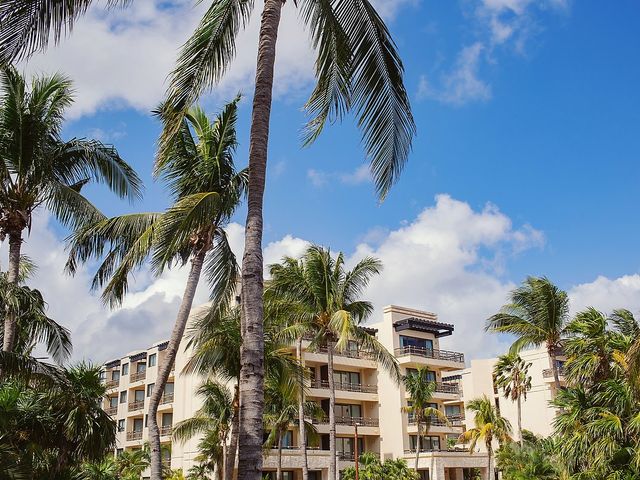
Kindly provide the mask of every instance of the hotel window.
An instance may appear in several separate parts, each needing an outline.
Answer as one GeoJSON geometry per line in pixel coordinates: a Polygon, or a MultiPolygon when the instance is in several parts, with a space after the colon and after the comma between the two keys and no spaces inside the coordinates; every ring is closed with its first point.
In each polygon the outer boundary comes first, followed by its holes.
{"type": "Polygon", "coordinates": [[[128,375],[129,371],[129,365],[130,364],[126,363],[122,365],[122,374],[123,376],[128,375]]]}
{"type": "Polygon", "coordinates": [[[106,380],[106,371],[103,370],[99,372],[99,379],[102,381],[106,380]]]}
{"type": "Polygon", "coordinates": [[[123,432],[125,429],[125,419],[122,419],[118,420],[118,432],[123,432]]]}
{"type": "Polygon", "coordinates": [[[173,394],[174,392],[174,383],[167,383],[165,385],[164,392],[165,396],[167,394],[173,394]]]}
{"type": "Polygon", "coordinates": [[[126,403],[127,401],[127,391],[121,391],[120,394],[120,403],[126,403]]]}
{"type": "Polygon", "coordinates": [[[283,448],[288,448],[293,447],[293,433],[292,431],[288,431],[283,434],[282,440],[282,444],[283,448]]]}
{"type": "Polygon", "coordinates": [[[142,432],[143,428],[143,419],[141,418],[135,418],[133,422],[133,431],[136,432],[142,432]]]}
{"type": "MultiPolygon", "coordinates": [[[[440,437],[436,436],[422,436],[422,451],[440,450],[440,437]]],[[[414,451],[417,447],[417,435],[410,435],[410,448],[414,451]]]]}
{"type": "Polygon", "coordinates": [[[413,337],[406,336],[400,335],[400,343],[401,347],[412,347],[417,349],[428,350],[433,350],[433,341],[429,339],[425,339],[413,337]]]}
{"type": "MultiPolygon", "coordinates": [[[[347,455],[351,455],[355,454],[354,443],[354,437],[336,437],[336,448],[337,452],[347,455]]],[[[358,438],[358,446],[359,454],[364,452],[364,438],[358,438]]]]}
{"type": "Polygon", "coordinates": [[[111,376],[112,381],[119,381],[120,377],[120,372],[117,370],[113,370],[111,376]]]}
{"type": "Polygon", "coordinates": [[[347,418],[362,417],[361,407],[360,405],[340,404],[335,404],[335,416],[340,417],[347,418]]]}
{"type": "Polygon", "coordinates": [[[152,395],[154,386],[156,384],[152,383],[147,386],[147,397],[150,397],[152,395]]]}
{"type": "Polygon", "coordinates": [[[109,398],[109,406],[113,408],[113,407],[117,407],[118,401],[118,397],[116,396],[109,398]]]}
{"type": "Polygon", "coordinates": [[[460,405],[446,405],[445,408],[445,412],[447,416],[458,416],[461,414],[461,410],[460,405]]]}
{"type": "Polygon", "coordinates": [[[338,383],[347,384],[354,384],[358,385],[361,384],[360,372],[335,371],[334,374],[334,381],[338,383]]]}
{"type": "Polygon", "coordinates": [[[156,366],[157,354],[153,353],[155,354],[151,354],[148,359],[148,366],[151,367],[156,366]]]}
{"type": "Polygon", "coordinates": [[[117,457],[118,456],[122,455],[122,454],[124,450],[123,448],[118,448],[116,452],[117,457]]]}
{"type": "Polygon", "coordinates": [[[144,390],[135,390],[134,393],[134,401],[137,402],[143,402],[144,400],[144,394],[145,394],[144,390]]]}
{"type": "MultiPolygon", "coordinates": [[[[433,382],[437,382],[436,372],[434,371],[428,370],[427,373],[427,381],[433,382]]],[[[407,367],[406,372],[407,375],[412,374],[417,374],[418,370],[419,369],[412,368],[408,368],[407,367]]]]}
{"type": "Polygon", "coordinates": [[[138,362],[136,365],[136,371],[137,373],[141,373],[146,371],[146,363],[142,362],[138,362]]]}

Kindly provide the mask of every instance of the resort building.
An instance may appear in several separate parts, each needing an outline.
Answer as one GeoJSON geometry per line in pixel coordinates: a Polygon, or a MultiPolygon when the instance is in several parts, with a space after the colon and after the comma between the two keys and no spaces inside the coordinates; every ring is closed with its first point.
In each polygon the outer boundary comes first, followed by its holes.
{"type": "MultiPolygon", "coordinates": [[[[550,436],[553,432],[553,422],[557,411],[549,403],[555,396],[556,391],[551,359],[546,348],[538,348],[520,352],[521,358],[527,363],[531,363],[528,373],[531,378],[531,389],[527,394],[526,400],[522,399],[522,428],[541,436],[550,436]]],[[[516,403],[504,397],[502,389],[496,387],[493,376],[494,367],[499,358],[471,360],[470,367],[458,372],[454,378],[460,383],[462,394],[460,400],[464,402],[484,395],[493,400],[501,415],[510,421],[514,431],[513,436],[517,441],[517,407],[516,403]]],[[[563,364],[564,366],[565,356],[558,356],[556,360],[559,368],[561,387],[564,386],[563,364]]]]}
{"type": "MultiPolygon", "coordinates": [[[[403,374],[421,367],[428,367],[437,386],[432,405],[447,415],[448,423],[435,418],[424,438],[418,468],[423,480],[462,480],[467,478],[472,468],[483,470],[486,479],[486,455],[480,452],[470,453],[456,441],[464,429],[465,417],[460,375],[451,375],[465,367],[464,354],[440,349],[440,339],[453,334],[455,326],[440,322],[435,314],[396,306],[384,307],[383,318],[368,329],[389,351],[395,354],[403,374]]],[[[411,416],[402,409],[411,402],[402,385],[397,384],[355,341],[344,351],[334,353],[334,377],[336,384],[336,408],[338,469],[354,466],[355,452],[371,452],[385,459],[404,458],[412,468],[415,463],[417,428],[411,416]]],[[[149,398],[153,389],[158,365],[162,361],[167,342],[160,342],[145,350],[133,352],[105,364],[103,374],[108,387],[108,396],[104,408],[118,421],[117,450],[141,448],[148,439],[147,416],[149,398]]],[[[202,404],[195,392],[203,379],[195,375],[181,374],[190,354],[180,348],[174,371],[167,386],[158,414],[162,442],[166,447],[166,461],[174,468],[182,468],[185,472],[196,462],[198,438],[184,443],[171,443],[171,429],[175,423],[191,417],[202,404]]],[[[329,464],[329,423],[328,359],[326,350],[312,351],[307,341],[303,343],[303,361],[312,374],[306,399],[316,401],[327,415],[315,422],[318,439],[307,447],[308,461],[311,480],[327,480],[329,464]]],[[[303,459],[297,425],[292,425],[284,440],[283,465],[285,480],[301,480],[303,459]]],[[[275,452],[264,457],[264,474],[275,478],[277,461],[275,452]]]]}

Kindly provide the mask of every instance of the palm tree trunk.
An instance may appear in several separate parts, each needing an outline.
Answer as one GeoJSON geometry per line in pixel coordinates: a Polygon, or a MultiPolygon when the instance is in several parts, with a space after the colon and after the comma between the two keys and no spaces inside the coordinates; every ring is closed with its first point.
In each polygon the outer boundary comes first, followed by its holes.
{"type": "Polygon", "coordinates": [[[223,452],[223,457],[217,459],[216,462],[216,475],[218,479],[219,480],[223,480],[224,478],[224,469],[225,455],[223,452]]]}
{"type": "Polygon", "coordinates": [[[160,444],[160,433],[157,422],[157,411],[170,373],[173,367],[178,349],[189,317],[202,269],[206,252],[202,250],[194,256],[191,262],[191,266],[182,300],[168,345],[165,351],[165,356],[163,362],[159,364],[158,373],[149,403],[148,420],[151,463],[151,480],[162,480],[162,464],[160,444]]]}
{"type": "Polygon", "coordinates": [[[277,480],[283,480],[282,473],[282,432],[280,432],[278,438],[278,443],[277,464],[277,471],[276,476],[277,480]]]}
{"type": "MultiPolygon", "coordinates": [[[[11,231],[9,234],[9,254],[7,279],[10,284],[18,284],[22,240],[21,235],[21,231],[11,231]]],[[[7,352],[13,351],[15,343],[17,326],[16,323],[16,316],[15,312],[7,312],[5,315],[2,351],[7,352]]]]}
{"type": "Polygon", "coordinates": [[[518,395],[517,400],[517,404],[518,428],[519,442],[521,446],[523,445],[522,428],[522,410],[521,399],[521,395],[518,395]]]}
{"type": "Polygon", "coordinates": [[[418,419],[417,424],[417,433],[416,444],[415,465],[415,469],[416,473],[418,472],[420,453],[422,446],[421,424],[421,423],[418,419]]]}
{"type": "Polygon", "coordinates": [[[490,442],[486,445],[487,447],[488,460],[487,469],[487,480],[494,480],[491,475],[492,461],[493,452],[491,443],[490,442]]]}
{"type": "Polygon", "coordinates": [[[277,36],[283,0],[265,0],[259,35],[257,64],[249,147],[248,205],[245,236],[245,247],[242,266],[242,333],[240,399],[239,480],[260,480],[262,473],[262,443],[264,399],[264,350],[263,327],[263,258],[262,254],[263,204],[267,159],[269,130],[277,36]]]}
{"type": "Polygon", "coordinates": [[[233,404],[234,413],[233,413],[230,437],[230,440],[225,463],[225,480],[232,480],[235,467],[236,459],[238,448],[239,424],[239,387],[236,383],[233,404]]]}
{"type": "Polygon", "coordinates": [[[303,370],[304,366],[304,362],[302,350],[302,338],[299,338],[297,344],[297,356],[301,371],[300,374],[300,388],[298,410],[300,444],[300,448],[302,449],[303,462],[302,471],[302,480],[308,480],[309,476],[307,448],[307,442],[305,426],[304,403],[305,398],[304,393],[304,374],[303,370]]]}
{"type": "Polygon", "coordinates": [[[336,400],[335,391],[333,356],[333,345],[331,341],[327,342],[328,366],[329,401],[329,441],[330,456],[329,471],[329,480],[337,480],[337,463],[336,440],[336,430],[335,407],[336,400]]]}

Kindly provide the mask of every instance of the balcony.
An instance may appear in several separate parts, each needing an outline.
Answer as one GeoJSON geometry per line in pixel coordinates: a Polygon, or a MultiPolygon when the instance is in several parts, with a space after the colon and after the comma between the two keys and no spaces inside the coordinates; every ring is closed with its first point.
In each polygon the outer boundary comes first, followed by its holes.
{"type": "Polygon", "coordinates": [[[128,441],[132,441],[141,440],[142,438],[142,431],[129,431],[126,436],[126,440],[128,441]]]}
{"type": "Polygon", "coordinates": [[[143,409],[144,405],[144,400],[140,400],[142,401],[138,401],[130,402],[128,405],[128,411],[130,412],[139,410],[143,409]]]}
{"type": "Polygon", "coordinates": [[[130,375],[130,382],[132,383],[137,381],[144,380],[146,377],[146,370],[144,371],[132,373],[130,375]]]}
{"type": "Polygon", "coordinates": [[[113,416],[117,414],[118,407],[116,406],[112,406],[104,409],[107,414],[111,416],[113,416]]]}
{"type": "Polygon", "coordinates": [[[171,403],[174,401],[174,393],[164,393],[166,394],[162,395],[160,402],[160,404],[164,404],[171,403]]]}
{"type": "MultiPolygon", "coordinates": [[[[421,448],[420,452],[430,453],[447,452],[455,452],[468,453],[469,449],[465,447],[454,447],[452,448],[421,448]]],[[[404,452],[405,455],[412,454],[412,455],[416,453],[416,449],[415,448],[411,449],[405,449],[404,452]]]]}
{"type": "Polygon", "coordinates": [[[119,379],[114,379],[116,380],[111,379],[113,380],[107,380],[105,383],[106,390],[107,389],[109,389],[114,388],[119,386],[119,379]]]}
{"type": "Polygon", "coordinates": [[[459,385],[455,383],[450,383],[436,382],[435,392],[441,393],[452,394],[456,395],[461,394],[461,389],[459,385]]]}
{"type": "MultiPolygon", "coordinates": [[[[449,415],[446,417],[449,425],[442,419],[438,417],[434,416],[431,417],[429,422],[430,426],[438,426],[445,427],[449,426],[453,427],[457,426],[461,426],[465,418],[464,414],[459,414],[455,415],[449,415]]],[[[408,425],[414,425],[416,424],[414,415],[408,414],[408,425]]]]}
{"type": "Polygon", "coordinates": [[[410,355],[418,356],[419,357],[446,361],[458,363],[464,363],[464,354],[462,353],[443,350],[429,349],[412,346],[403,346],[405,347],[396,348],[394,351],[395,356],[398,357],[410,355]]]}
{"type": "MultiPolygon", "coordinates": [[[[367,352],[362,350],[356,349],[346,349],[341,351],[334,350],[334,356],[344,357],[348,358],[359,359],[371,359],[371,355],[367,352]]],[[[327,354],[328,350],[326,346],[318,348],[319,353],[327,354]]]]}
{"type": "Polygon", "coordinates": [[[172,431],[172,426],[170,425],[168,426],[164,426],[160,427],[160,436],[167,436],[171,435],[172,431]]]}
{"type": "MultiPolygon", "coordinates": [[[[550,368],[548,369],[544,369],[542,373],[543,374],[543,378],[547,379],[551,378],[552,380],[554,377],[553,370],[554,369],[550,368]]],[[[558,369],[558,373],[560,378],[564,377],[565,373],[564,367],[563,369],[562,367],[558,369]]]]}
{"type": "MultiPolygon", "coordinates": [[[[378,389],[376,385],[359,384],[355,383],[350,383],[334,382],[335,389],[341,391],[364,393],[371,393],[376,394],[378,393],[378,389]]],[[[311,388],[329,389],[329,382],[326,380],[316,381],[318,380],[312,380],[311,384],[311,388]]]]}
{"type": "MultiPolygon", "coordinates": [[[[375,418],[357,417],[335,417],[336,425],[340,425],[353,426],[357,424],[360,427],[379,427],[379,419],[375,418]]],[[[324,424],[328,424],[330,418],[326,417],[319,420],[314,420],[313,423],[324,424]]]]}
{"type": "MultiPolygon", "coordinates": [[[[355,453],[353,452],[337,452],[336,454],[338,458],[338,460],[343,461],[351,461],[351,462],[355,461],[355,453]]],[[[366,452],[359,452],[359,457],[364,453],[366,453],[370,455],[372,454],[377,457],[379,457],[379,454],[375,452],[368,452],[364,451],[366,452]]]]}

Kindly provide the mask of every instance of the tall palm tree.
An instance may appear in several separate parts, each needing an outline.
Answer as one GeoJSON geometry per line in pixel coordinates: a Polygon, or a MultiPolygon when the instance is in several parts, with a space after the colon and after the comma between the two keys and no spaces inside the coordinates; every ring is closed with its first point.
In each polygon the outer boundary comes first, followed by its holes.
{"type": "Polygon", "coordinates": [[[618,309],[613,311],[609,318],[611,322],[619,333],[624,336],[629,340],[630,344],[625,356],[625,367],[627,374],[627,378],[635,392],[636,396],[640,399],[640,323],[629,310],[623,309],[618,309]]]}
{"type": "Polygon", "coordinates": [[[494,368],[494,380],[497,388],[502,388],[503,392],[504,398],[509,399],[517,404],[518,437],[521,447],[523,444],[522,417],[522,399],[526,400],[527,393],[531,388],[531,376],[527,374],[532,364],[524,361],[518,354],[509,353],[505,355],[500,356],[494,368]]]}
{"type": "Polygon", "coordinates": [[[511,441],[511,426],[509,421],[501,416],[489,398],[486,395],[481,398],[477,398],[470,401],[466,407],[469,411],[474,412],[474,427],[466,431],[460,436],[460,440],[465,443],[469,443],[469,449],[472,454],[478,441],[484,441],[487,452],[488,459],[487,468],[487,480],[491,478],[493,454],[493,441],[496,440],[500,443],[511,441]]]}
{"type": "MultiPolygon", "coordinates": [[[[39,208],[47,208],[63,225],[73,229],[103,216],[81,193],[81,188],[90,181],[106,184],[117,195],[132,200],[140,196],[142,186],[139,178],[113,147],[95,140],[77,139],[64,140],[61,133],[65,111],[73,102],[72,80],[60,74],[48,76],[34,77],[29,85],[24,77],[13,67],[6,65],[0,69],[0,202],[0,240],[8,237],[9,253],[6,281],[14,286],[19,282],[22,245],[25,231],[30,232],[34,212],[39,208]]],[[[17,313],[9,310],[4,316],[3,352],[12,351],[15,345],[17,313]]]]}
{"type": "MultiPolygon", "coordinates": [[[[193,353],[183,371],[205,375],[211,375],[223,382],[230,383],[234,386],[232,405],[231,428],[229,434],[229,443],[225,460],[225,480],[232,480],[238,447],[240,410],[239,387],[241,367],[240,356],[242,345],[241,322],[241,307],[214,307],[196,317],[189,331],[189,346],[193,348],[193,353]]],[[[267,372],[287,372],[294,379],[298,372],[296,361],[288,353],[287,347],[279,337],[283,316],[281,305],[277,309],[274,302],[267,302],[265,310],[265,366],[267,372]]]]}
{"type": "Polygon", "coordinates": [[[528,277],[520,287],[511,292],[510,303],[502,307],[501,311],[487,319],[486,331],[512,334],[517,337],[511,348],[511,353],[519,353],[522,349],[532,346],[546,346],[552,365],[556,392],[560,390],[560,383],[557,356],[562,347],[562,339],[569,316],[569,302],[567,294],[556,286],[546,277],[528,277]]]}
{"type": "Polygon", "coordinates": [[[402,409],[411,415],[417,426],[417,437],[415,459],[415,470],[418,471],[420,453],[422,449],[422,442],[423,436],[427,434],[431,425],[432,419],[436,418],[444,422],[448,425],[449,423],[445,414],[438,409],[430,406],[436,387],[436,383],[429,379],[429,371],[427,367],[422,367],[414,371],[410,372],[403,378],[404,386],[409,395],[410,404],[402,409]]]}
{"type": "MultiPolygon", "coordinates": [[[[299,0],[293,3],[300,11],[300,18],[310,32],[312,44],[317,53],[315,68],[317,83],[306,105],[311,118],[307,126],[305,144],[310,144],[319,136],[327,122],[341,120],[347,113],[354,112],[363,137],[365,151],[379,196],[383,199],[398,178],[408,157],[415,132],[415,125],[403,80],[403,65],[389,30],[369,0],[299,0]]],[[[240,480],[260,480],[262,467],[260,431],[264,404],[263,388],[264,374],[262,363],[263,283],[262,233],[263,229],[263,205],[277,37],[284,0],[266,0],[263,7],[257,49],[257,61],[250,134],[249,159],[250,176],[244,254],[242,265],[244,322],[243,375],[241,384],[242,416],[240,443],[243,454],[240,470],[240,480]]],[[[203,90],[216,84],[224,74],[235,54],[237,34],[248,22],[254,6],[253,0],[211,0],[210,6],[192,36],[183,47],[171,77],[168,93],[167,128],[164,133],[164,143],[173,136],[181,117],[203,90]]],[[[0,34],[0,61],[8,61],[26,56],[47,46],[51,32],[56,42],[88,8],[91,0],[48,0],[42,5],[40,0],[7,0],[0,5],[0,16],[4,21],[0,34]]],[[[110,5],[126,4],[126,1],[113,1],[110,5]]]]}
{"type": "Polygon", "coordinates": [[[225,450],[232,424],[234,413],[234,400],[233,396],[226,386],[209,379],[198,388],[197,395],[203,398],[203,406],[195,412],[194,416],[178,423],[173,430],[173,439],[183,442],[200,433],[211,437],[221,448],[217,449],[213,458],[207,455],[206,461],[213,462],[216,466],[217,473],[220,480],[224,479],[224,462],[227,457],[225,450]]]}
{"type": "Polygon", "coordinates": [[[98,462],[87,463],[81,467],[81,470],[78,476],[78,480],[117,480],[117,464],[112,456],[109,456],[98,462]]]}
{"type": "Polygon", "coordinates": [[[324,417],[324,412],[316,402],[308,401],[303,403],[302,412],[299,411],[299,402],[300,396],[299,391],[302,387],[296,377],[291,375],[290,369],[274,369],[266,376],[265,391],[265,399],[267,407],[264,414],[264,422],[268,435],[264,445],[265,449],[270,449],[277,445],[277,467],[276,480],[283,480],[282,459],[283,440],[290,426],[302,416],[303,421],[299,425],[299,429],[307,434],[315,434],[315,428],[312,422],[306,419],[319,419],[324,417]]]}
{"type": "Polygon", "coordinates": [[[144,470],[148,468],[150,464],[150,456],[148,447],[146,446],[141,449],[135,449],[125,450],[118,455],[116,463],[117,464],[118,474],[122,480],[138,480],[141,476],[144,470]]]}
{"type": "Polygon", "coordinates": [[[155,165],[155,175],[167,182],[174,204],[164,212],[132,214],[103,220],[77,232],[71,238],[69,269],[73,272],[78,261],[85,261],[93,257],[105,257],[94,278],[94,287],[106,285],[102,298],[112,304],[119,304],[126,293],[128,275],[140,266],[150,255],[154,271],[158,275],[173,265],[191,263],[182,299],[164,359],[160,364],[154,390],[150,398],[148,419],[151,453],[151,479],[156,480],[161,478],[160,434],[157,422],[157,410],[189,317],[197,287],[203,270],[208,278],[212,293],[211,297],[215,305],[224,304],[228,301],[235,286],[237,266],[223,227],[227,224],[244,194],[247,177],[246,170],[236,171],[233,160],[236,147],[237,97],[211,120],[199,106],[192,108],[183,120],[180,129],[172,138],[171,147],[164,150],[155,165]]]}
{"type": "Polygon", "coordinates": [[[318,246],[310,246],[300,259],[285,257],[282,263],[268,266],[272,279],[267,290],[267,295],[282,299],[296,306],[294,313],[297,321],[283,330],[283,337],[293,341],[303,337],[310,338],[310,348],[326,349],[328,357],[328,380],[330,393],[329,412],[331,458],[329,472],[330,480],[336,479],[337,472],[336,453],[334,354],[345,351],[351,341],[356,342],[362,350],[373,358],[400,383],[401,377],[396,360],[377,339],[360,325],[373,311],[372,303],[358,299],[372,276],[379,273],[382,267],[380,261],[371,257],[364,258],[348,272],[344,265],[344,256],[341,252],[334,258],[329,250],[318,246]]]}

